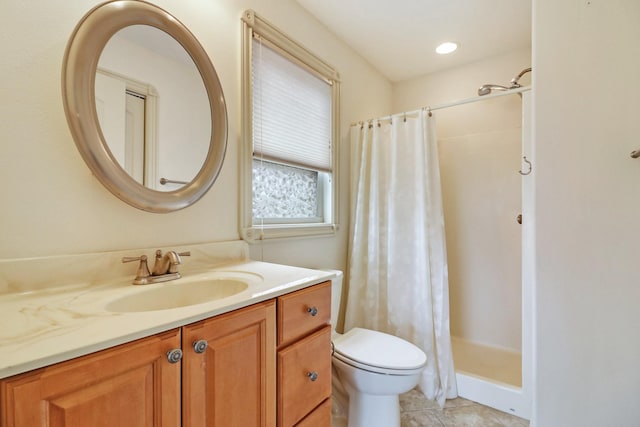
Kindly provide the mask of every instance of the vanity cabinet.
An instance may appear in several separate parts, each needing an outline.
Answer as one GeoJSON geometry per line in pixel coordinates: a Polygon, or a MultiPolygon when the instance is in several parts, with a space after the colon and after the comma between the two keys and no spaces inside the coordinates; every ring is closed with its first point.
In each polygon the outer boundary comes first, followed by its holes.
{"type": "Polygon", "coordinates": [[[142,427],[270,427],[277,426],[330,427],[331,362],[330,281],[269,300],[162,333],[85,356],[0,380],[0,427],[109,427],[113,426],[142,427]],[[174,349],[183,354],[171,362],[167,354],[174,349]]]}
{"type": "Polygon", "coordinates": [[[168,363],[167,352],[180,347],[180,329],[175,329],[164,333],[82,357],[50,366],[0,381],[0,427],[37,427],[41,426],[60,427],[154,426],[171,427],[180,426],[180,363],[168,363]]]}
{"type": "Polygon", "coordinates": [[[278,427],[303,426],[330,426],[331,416],[330,396],[331,392],[331,282],[324,283],[277,298],[278,338],[277,369],[278,375],[277,407],[278,411],[278,427]]]}

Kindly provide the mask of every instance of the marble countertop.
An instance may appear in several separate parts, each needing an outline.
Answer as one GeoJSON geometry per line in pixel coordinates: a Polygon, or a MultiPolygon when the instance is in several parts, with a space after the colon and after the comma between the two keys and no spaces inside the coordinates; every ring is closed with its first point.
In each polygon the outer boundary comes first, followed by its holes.
{"type": "Polygon", "coordinates": [[[207,257],[194,262],[192,268],[186,267],[182,270],[183,278],[163,283],[135,286],[131,284],[132,276],[92,281],[88,283],[60,284],[53,286],[13,286],[14,292],[0,293],[0,379],[152,335],[269,299],[331,279],[335,275],[330,272],[268,263],[237,257],[224,260],[217,259],[207,268],[207,257]],[[183,307],[161,310],[134,312],[115,312],[108,309],[109,303],[126,296],[160,287],[179,286],[195,279],[205,281],[208,277],[236,279],[249,284],[245,290],[232,296],[183,307]]]}

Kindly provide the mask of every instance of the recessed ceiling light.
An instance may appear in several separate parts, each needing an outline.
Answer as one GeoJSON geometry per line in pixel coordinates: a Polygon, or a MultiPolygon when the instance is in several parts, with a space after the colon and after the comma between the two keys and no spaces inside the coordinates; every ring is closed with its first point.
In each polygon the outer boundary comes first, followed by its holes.
{"type": "Polygon", "coordinates": [[[448,54],[454,52],[457,48],[458,47],[456,43],[450,42],[446,42],[441,44],[436,48],[436,52],[439,54],[448,54]]]}

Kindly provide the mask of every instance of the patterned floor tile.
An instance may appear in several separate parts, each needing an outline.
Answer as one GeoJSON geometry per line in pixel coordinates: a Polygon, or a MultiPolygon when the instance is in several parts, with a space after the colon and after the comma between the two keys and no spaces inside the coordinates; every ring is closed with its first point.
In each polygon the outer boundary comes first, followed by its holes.
{"type": "MultiPolygon", "coordinates": [[[[529,427],[528,421],[463,398],[450,399],[446,401],[445,406],[441,409],[437,403],[429,400],[419,391],[415,389],[400,396],[401,418],[401,427],[529,427]]],[[[345,419],[333,418],[332,427],[346,427],[345,419]]],[[[370,426],[374,427],[388,427],[386,426],[370,426]]]]}
{"type": "Polygon", "coordinates": [[[419,411],[427,409],[440,409],[439,405],[434,401],[428,400],[418,389],[414,389],[410,391],[401,395],[400,396],[400,403],[401,411],[419,411]]]}
{"type": "Polygon", "coordinates": [[[525,427],[529,425],[527,421],[511,415],[477,404],[473,405],[445,408],[439,416],[445,427],[525,427]]]}
{"type": "Polygon", "coordinates": [[[423,394],[415,389],[400,396],[402,427],[529,427],[528,421],[463,398],[450,399],[446,401],[444,408],[440,408],[436,403],[425,398],[423,394]]]}
{"type": "Polygon", "coordinates": [[[401,415],[401,427],[445,427],[445,424],[442,423],[438,415],[436,410],[424,410],[422,411],[403,412],[401,415]]]}

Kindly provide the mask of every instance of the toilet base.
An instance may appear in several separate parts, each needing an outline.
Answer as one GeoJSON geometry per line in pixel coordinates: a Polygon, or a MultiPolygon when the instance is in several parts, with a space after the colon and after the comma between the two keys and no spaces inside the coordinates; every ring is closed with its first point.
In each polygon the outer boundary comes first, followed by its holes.
{"type": "Polygon", "coordinates": [[[399,395],[412,389],[417,385],[419,378],[419,372],[411,375],[393,375],[381,374],[356,368],[345,363],[334,355],[332,360],[333,368],[333,391],[335,398],[341,398],[346,394],[348,401],[348,427],[400,427],[400,414],[399,395]]]}
{"type": "Polygon", "coordinates": [[[400,427],[400,416],[399,395],[369,395],[361,393],[350,393],[349,398],[349,404],[348,427],[400,427]]]}

